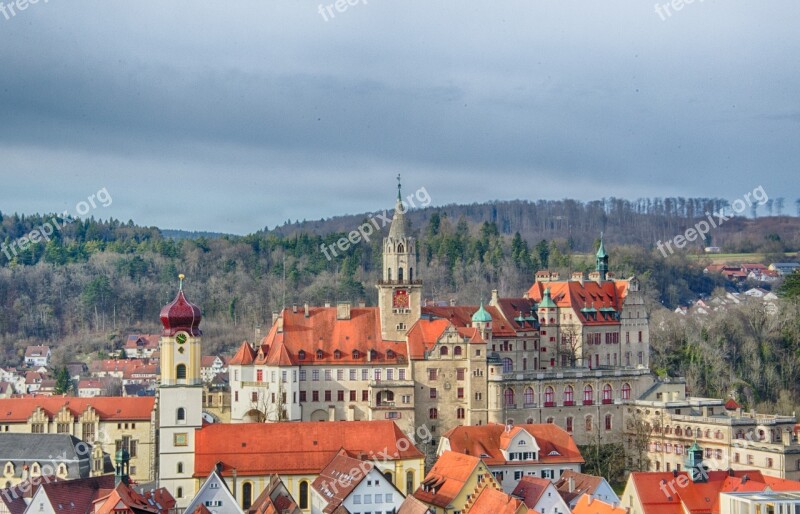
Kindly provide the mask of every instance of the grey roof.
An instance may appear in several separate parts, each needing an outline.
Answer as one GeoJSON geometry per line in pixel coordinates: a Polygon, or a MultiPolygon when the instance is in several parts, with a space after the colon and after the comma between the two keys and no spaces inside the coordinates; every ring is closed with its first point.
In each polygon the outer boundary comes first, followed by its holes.
{"type": "Polygon", "coordinates": [[[59,464],[64,463],[67,467],[67,479],[89,477],[91,466],[91,456],[92,446],[69,434],[43,434],[1,433],[0,438],[0,470],[9,462],[14,464],[14,476],[21,477],[24,466],[36,463],[43,467],[47,464],[53,472],[42,474],[55,474],[59,464]]]}

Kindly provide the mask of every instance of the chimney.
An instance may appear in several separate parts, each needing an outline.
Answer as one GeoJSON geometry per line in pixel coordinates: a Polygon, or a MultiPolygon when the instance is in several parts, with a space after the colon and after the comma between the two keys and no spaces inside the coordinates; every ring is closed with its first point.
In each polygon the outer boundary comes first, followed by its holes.
{"type": "Polygon", "coordinates": [[[362,309],[366,307],[366,304],[364,300],[360,300],[358,304],[359,308],[363,308],[362,309]]]}
{"type": "Polygon", "coordinates": [[[585,275],[583,272],[573,272],[571,278],[572,281],[575,281],[580,282],[581,285],[584,285],[585,275]]]}
{"type": "Polygon", "coordinates": [[[494,288],[491,292],[491,300],[490,305],[495,306],[495,308],[498,304],[498,290],[494,288]]]}
{"type": "Polygon", "coordinates": [[[304,305],[304,315],[307,319],[309,316],[309,306],[308,302],[305,302],[304,305]]]}
{"type": "Polygon", "coordinates": [[[293,304],[292,307],[292,312],[296,314],[297,312],[297,304],[293,304]]]}
{"type": "Polygon", "coordinates": [[[272,314],[272,323],[275,324],[279,316],[279,312],[277,311],[273,311],[272,314]]]}
{"type": "Polygon", "coordinates": [[[337,305],[337,320],[351,320],[351,304],[348,302],[339,302],[337,305]]]}
{"type": "Polygon", "coordinates": [[[331,305],[330,301],[326,301],[324,304],[325,309],[326,308],[330,308],[331,306],[331,305]]]}
{"type": "Polygon", "coordinates": [[[451,298],[449,302],[450,306],[453,307],[456,305],[456,300],[451,298]]]}
{"type": "Polygon", "coordinates": [[[275,321],[276,326],[277,328],[276,329],[278,333],[282,333],[283,331],[283,322],[284,320],[282,316],[279,316],[275,321]]]}

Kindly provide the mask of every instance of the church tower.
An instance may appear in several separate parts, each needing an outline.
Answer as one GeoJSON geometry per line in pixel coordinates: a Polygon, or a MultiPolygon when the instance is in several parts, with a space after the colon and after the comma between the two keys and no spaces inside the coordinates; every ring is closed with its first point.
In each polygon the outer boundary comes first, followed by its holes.
{"type": "Polygon", "coordinates": [[[396,206],[388,236],[383,241],[383,262],[382,279],[377,283],[380,313],[381,317],[382,337],[388,341],[405,341],[407,331],[421,316],[422,281],[417,278],[416,240],[409,235],[405,217],[406,207],[402,200],[400,178],[398,174],[398,193],[396,206]]]}
{"type": "Polygon", "coordinates": [[[183,290],[184,275],[180,275],[180,288],[174,300],[162,308],[160,315],[163,328],[160,344],[160,355],[161,377],[158,406],[159,418],[159,486],[168,488],[176,498],[178,508],[185,508],[195,494],[195,481],[192,477],[194,472],[195,430],[202,427],[202,400],[203,388],[201,376],[201,349],[202,331],[198,328],[202,317],[200,309],[185,298],[183,290]]]}
{"type": "Polygon", "coordinates": [[[607,280],[608,267],[609,263],[609,258],[604,246],[603,233],[601,232],[600,242],[598,250],[596,256],[596,272],[599,273],[599,279],[601,282],[607,280]]]}

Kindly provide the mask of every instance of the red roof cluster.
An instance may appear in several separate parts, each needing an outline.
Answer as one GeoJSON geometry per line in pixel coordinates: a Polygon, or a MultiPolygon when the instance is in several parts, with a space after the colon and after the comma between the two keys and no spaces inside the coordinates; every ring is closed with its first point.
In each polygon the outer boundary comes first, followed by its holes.
{"type": "MultiPolygon", "coordinates": [[[[413,495],[422,502],[442,508],[446,508],[459,494],[482,461],[477,457],[445,450],[438,458],[436,462],[413,495]]],[[[489,473],[486,480],[494,480],[489,473]]]]}
{"type": "Polygon", "coordinates": [[[602,316],[604,308],[608,314],[622,311],[624,300],[627,294],[628,281],[608,281],[598,282],[589,280],[583,281],[572,280],[570,281],[546,282],[536,281],[528,291],[528,297],[539,303],[544,296],[544,290],[549,289],[551,298],[557,307],[572,309],[584,325],[619,325],[619,321],[614,315],[602,316]],[[588,316],[584,310],[592,309],[597,312],[598,316],[588,316]]]}

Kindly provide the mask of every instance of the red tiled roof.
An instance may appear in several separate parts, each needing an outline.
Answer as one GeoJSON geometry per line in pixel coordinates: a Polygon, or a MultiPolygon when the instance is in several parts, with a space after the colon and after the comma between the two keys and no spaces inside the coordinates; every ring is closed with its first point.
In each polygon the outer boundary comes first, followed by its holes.
{"type": "Polygon", "coordinates": [[[337,319],[337,307],[311,307],[307,318],[303,309],[293,313],[292,309],[284,309],[282,315],[283,330],[278,332],[278,324],[273,325],[269,333],[263,340],[261,346],[267,362],[277,363],[313,365],[320,364],[343,364],[373,362],[399,363],[405,361],[406,343],[400,342],[383,341],[382,337],[379,308],[375,307],[350,308],[350,319],[337,319]],[[371,351],[375,352],[374,356],[369,357],[371,351]]]}
{"type": "Polygon", "coordinates": [[[621,312],[625,298],[627,294],[628,281],[605,281],[600,283],[586,279],[582,284],[578,281],[535,282],[528,291],[529,298],[534,299],[537,303],[542,300],[544,290],[549,288],[551,298],[559,308],[570,308],[575,312],[582,324],[589,325],[619,325],[619,321],[613,318],[607,320],[598,315],[596,320],[588,319],[581,315],[581,308],[594,308],[598,310],[609,307],[621,312]]]}
{"type": "Polygon", "coordinates": [[[448,319],[439,319],[427,317],[422,317],[410,327],[407,336],[410,359],[424,359],[427,351],[428,353],[442,336],[448,328],[455,328],[459,335],[462,337],[465,344],[478,344],[485,343],[481,335],[479,330],[469,327],[456,327],[448,319]]]}
{"type": "Polygon", "coordinates": [[[591,495],[585,494],[579,500],[573,509],[571,514],[624,514],[627,512],[624,508],[617,506],[617,507],[597,499],[592,499],[591,495]]]}
{"type": "Polygon", "coordinates": [[[0,399],[0,422],[24,422],[28,420],[36,409],[41,407],[51,419],[63,408],[67,408],[74,416],[78,416],[86,411],[90,407],[94,409],[102,420],[150,420],[154,409],[155,397],[107,397],[87,398],[65,397],[37,397],[35,398],[20,398],[0,399]]]}
{"type": "Polygon", "coordinates": [[[114,488],[115,480],[114,474],[66,481],[61,481],[41,484],[39,491],[43,490],[51,505],[58,511],[59,504],[69,506],[71,512],[80,513],[87,513],[92,511],[92,504],[94,500],[101,496],[107,495],[109,491],[114,488]]]}
{"type": "Polygon", "coordinates": [[[222,362],[222,366],[227,365],[228,361],[227,357],[223,356],[215,356],[202,356],[201,361],[201,367],[213,367],[217,358],[219,358],[222,362]]]}
{"type": "Polygon", "coordinates": [[[516,497],[521,498],[525,505],[530,508],[534,508],[537,504],[549,485],[552,483],[549,479],[540,478],[531,476],[523,476],[512,493],[516,497]]]}
{"type": "Polygon", "coordinates": [[[229,365],[248,365],[253,364],[256,354],[249,342],[244,341],[240,346],[236,353],[229,361],[229,365]]]}
{"type": "Polygon", "coordinates": [[[428,504],[443,508],[447,507],[459,494],[465,486],[467,482],[480,465],[481,460],[476,457],[446,450],[437,460],[422,482],[421,486],[412,494],[419,500],[428,504]]]}
{"type": "Polygon", "coordinates": [[[94,501],[95,507],[93,514],[113,514],[116,510],[120,502],[134,512],[148,512],[156,514],[166,514],[175,507],[176,501],[169,492],[165,488],[161,488],[149,491],[144,494],[139,493],[128,485],[121,483],[105,497],[100,497],[94,501]]]}
{"type": "Polygon", "coordinates": [[[724,408],[727,410],[736,410],[740,408],[739,404],[733,399],[731,397],[725,404],[724,408]]]}
{"type": "Polygon", "coordinates": [[[554,484],[559,493],[567,503],[572,502],[576,497],[587,494],[594,495],[599,487],[603,482],[603,477],[576,472],[572,470],[564,470],[560,477],[554,484]]]}
{"type": "Polygon", "coordinates": [[[318,477],[313,481],[312,486],[328,504],[323,512],[331,512],[342,503],[359,484],[365,479],[367,474],[374,468],[370,462],[364,462],[348,456],[345,451],[340,451],[320,473],[318,477]],[[359,470],[358,474],[351,473],[352,470],[359,470]]]}
{"type": "MultiPolygon", "coordinates": [[[[457,327],[471,327],[472,323],[472,316],[479,310],[479,306],[423,306],[421,310],[423,317],[430,316],[447,320],[457,327]]],[[[492,318],[491,332],[494,337],[512,337],[516,335],[516,332],[512,326],[505,318],[497,307],[484,305],[484,309],[489,313],[492,318]]]]}
{"type": "MultiPolygon", "coordinates": [[[[482,458],[488,465],[503,465],[507,463],[501,451],[508,443],[509,435],[505,433],[506,425],[493,423],[479,426],[460,426],[452,429],[443,435],[449,440],[452,451],[482,458]]],[[[512,430],[512,436],[523,429],[533,436],[540,449],[538,457],[540,463],[583,463],[584,461],[572,437],[565,430],[554,424],[523,424],[514,426],[512,430]]]]}
{"type": "Polygon", "coordinates": [[[506,319],[516,331],[525,331],[538,330],[538,319],[535,301],[529,298],[499,298],[497,303],[500,310],[506,319]],[[533,321],[516,321],[521,316],[525,318],[533,318],[533,321]]]}
{"type": "Polygon", "coordinates": [[[127,337],[125,345],[125,349],[158,349],[160,341],[160,336],[156,334],[132,334],[127,337]]]}
{"type": "Polygon", "coordinates": [[[370,421],[302,422],[235,424],[210,424],[196,431],[195,477],[206,477],[220,461],[223,465],[222,476],[231,476],[234,468],[239,476],[252,476],[306,474],[318,474],[327,465],[340,449],[345,449],[348,454],[357,458],[386,453],[391,459],[414,459],[423,457],[420,452],[402,432],[393,421],[386,420],[370,421]]]}
{"type": "Polygon", "coordinates": [[[529,511],[521,500],[514,498],[499,490],[489,487],[484,487],[471,505],[465,510],[465,514],[511,514],[526,513],[529,511]]]}

